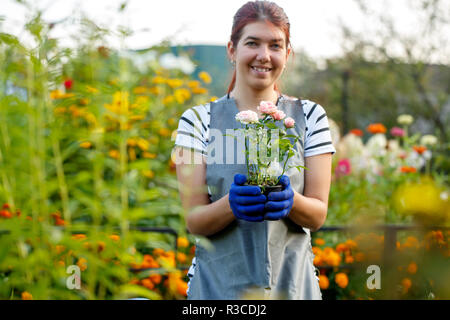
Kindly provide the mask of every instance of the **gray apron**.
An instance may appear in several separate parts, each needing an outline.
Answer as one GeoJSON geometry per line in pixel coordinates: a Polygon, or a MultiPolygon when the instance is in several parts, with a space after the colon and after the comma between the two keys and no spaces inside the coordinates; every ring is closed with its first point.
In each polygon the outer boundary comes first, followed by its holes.
{"type": "MultiPolygon", "coordinates": [[[[242,299],[246,293],[257,294],[257,297],[273,299],[322,299],[313,261],[314,257],[311,246],[310,231],[285,218],[277,221],[250,222],[240,219],[236,219],[224,229],[208,238],[213,247],[207,249],[197,243],[196,250],[196,262],[194,274],[189,284],[188,299],[242,299]]],[[[206,181],[211,194],[211,202],[216,201],[228,193],[236,173],[247,174],[246,164],[226,164],[225,151],[223,164],[207,164],[206,181]]],[[[235,120],[235,115],[239,112],[234,99],[225,96],[211,103],[211,114],[210,129],[218,129],[224,133],[231,128],[241,128],[241,124],[235,120]]],[[[296,124],[295,128],[286,130],[290,133],[300,134],[304,141],[297,142],[295,147],[301,156],[291,158],[289,165],[304,165],[303,151],[305,132],[305,117],[300,100],[292,100],[282,96],[278,102],[278,107],[295,120],[296,124]]],[[[289,176],[292,188],[303,195],[304,174],[293,168],[284,173],[289,176]]],[[[211,140],[208,149],[208,157],[211,157],[211,140]]],[[[238,154],[235,146],[234,155],[238,154]]],[[[225,145],[225,136],[222,144],[225,145]]]]}

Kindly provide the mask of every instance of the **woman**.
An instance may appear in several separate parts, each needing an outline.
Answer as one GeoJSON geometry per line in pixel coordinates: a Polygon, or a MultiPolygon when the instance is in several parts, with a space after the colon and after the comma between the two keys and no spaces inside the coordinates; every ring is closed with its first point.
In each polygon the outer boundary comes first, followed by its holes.
{"type": "Polygon", "coordinates": [[[191,278],[189,282],[188,299],[238,299],[255,290],[270,298],[289,299],[322,299],[313,262],[314,256],[311,249],[310,230],[315,231],[322,226],[326,218],[331,176],[331,156],[334,152],[325,111],[321,106],[310,101],[287,97],[279,92],[276,83],[282,74],[291,51],[289,36],[289,21],[283,10],[274,3],[265,1],[255,1],[247,3],[239,9],[234,18],[231,38],[227,47],[228,56],[235,70],[227,95],[211,103],[191,108],[184,113],[180,120],[175,144],[177,148],[177,173],[182,203],[187,213],[186,224],[189,232],[207,237],[211,246],[197,243],[196,254],[188,274],[191,278]],[[237,112],[250,109],[254,111],[261,101],[271,101],[296,121],[295,130],[305,139],[295,146],[301,156],[294,160],[308,168],[303,174],[294,169],[289,171],[282,177],[283,191],[269,194],[266,199],[257,186],[245,186],[247,168],[241,164],[210,163],[211,151],[208,146],[211,131],[216,130],[225,133],[227,129],[240,128],[234,117],[237,112]],[[202,161],[192,161],[194,156],[202,161]]]}

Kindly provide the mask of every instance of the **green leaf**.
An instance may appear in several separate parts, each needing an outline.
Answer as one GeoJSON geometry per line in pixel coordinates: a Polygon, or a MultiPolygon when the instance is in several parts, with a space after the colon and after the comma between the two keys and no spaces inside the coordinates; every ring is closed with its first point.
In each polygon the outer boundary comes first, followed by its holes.
{"type": "Polygon", "coordinates": [[[136,285],[127,284],[120,287],[119,292],[119,298],[123,299],[127,299],[139,297],[146,298],[152,300],[161,300],[162,298],[159,294],[153,291],[151,291],[143,287],[136,285]]]}

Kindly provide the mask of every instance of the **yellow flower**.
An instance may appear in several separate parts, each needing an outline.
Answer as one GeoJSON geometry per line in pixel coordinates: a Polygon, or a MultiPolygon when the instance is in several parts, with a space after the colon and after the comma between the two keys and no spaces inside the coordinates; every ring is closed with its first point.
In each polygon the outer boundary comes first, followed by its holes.
{"type": "Polygon", "coordinates": [[[152,179],[155,175],[155,173],[151,170],[143,170],[142,173],[144,176],[150,179],[152,179]]]}
{"type": "Polygon", "coordinates": [[[54,90],[50,92],[50,98],[53,99],[58,99],[62,97],[63,95],[63,94],[60,90],[56,89],[58,90],[54,90]]]}
{"type": "Polygon", "coordinates": [[[125,114],[128,112],[129,106],[129,102],[128,97],[129,99],[129,93],[125,91],[118,91],[113,94],[113,100],[111,105],[109,104],[105,104],[105,108],[106,108],[112,112],[118,114],[125,114]]]}
{"type": "Polygon", "coordinates": [[[175,90],[174,94],[176,101],[180,104],[182,104],[191,97],[190,91],[184,88],[180,88],[180,89],[175,90]]]}
{"type": "Polygon", "coordinates": [[[216,96],[212,96],[210,100],[212,102],[213,102],[219,98],[216,96]]]}
{"type": "Polygon", "coordinates": [[[171,126],[175,125],[177,120],[174,118],[169,118],[167,121],[168,125],[171,126]]]}
{"type": "Polygon", "coordinates": [[[146,117],[143,115],[132,115],[134,116],[130,116],[129,119],[131,121],[135,121],[142,120],[146,117]]]}
{"type": "Polygon", "coordinates": [[[186,248],[189,244],[189,242],[187,238],[185,237],[178,237],[177,242],[177,246],[181,248],[186,248]]]}
{"type": "Polygon", "coordinates": [[[171,131],[169,129],[165,128],[161,128],[159,131],[159,134],[164,137],[167,137],[171,136],[171,131]]]}
{"type": "Polygon", "coordinates": [[[95,88],[88,85],[87,87],[86,85],[86,90],[91,93],[95,93],[94,94],[99,92],[99,90],[95,88]]]}
{"type": "Polygon", "coordinates": [[[143,152],[143,154],[142,154],[144,158],[153,159],[155,159],[157,156],[158,155],[153,153],[147,152],[143,152]]]}
{"type": "Polygon", "coordinates": [[[142,138],[138,138],[137,141],[137,146],[143,151],[147,151],[149,149],[149,145],[150,145],[149,141],[146,140],[142,138]]]}
{"type": "Polygon", "coordinates": [[[114,149],[115,150],[111,150],[109,151],[109,155],[111,158],[118,159],[119,159],[120,155],[119,151],[114,149]]]}
{"type": "Polygon", "coordinates": [[[133,92],[135,94],[145,94],[147,92],[147,88],[145,87],[139,86],[135,88],[134,87],[133,92]]]}
{"type": "Polygon", "coordinates": [[[23,293],[22,291],[21,298],[23,300],[33,300],[33,297],[29,292],[25,291],[23,293]]]}
{"type": "Polygon", "coordinates": [[[207,72],[203,71],[199,73],[198,76],[203,82],[207,84],[211,83],[211,77],[207,72]]]}
{"type": "Polygon", "coordinates": [[[80,142],[80,147],[83,148],[87,149],[91,148],[92,144],[90,142],[86,141],[81,143],[80,142]]]}
{"type": "Polygon", "coordinates": [[[197,80],[192,80],[187,83],[187,84],[190,89],[191,87],[191,89],[200,87],[201,83],[197,80]]]}
{"type": "Polygon", "coordinates": [[[205,94],[209,91],[206,88],[198,87],[194,88],[191,89],[194,94],[205,94]]]}
{"type": "Polygon", "coordinates": [[[133,147],[137,145],[137,143],[136,139],[132,138],[128,138],[127,141],[127,145],[133,147]]]}
{"type": "Polygon", "coordinates": [[[152,83],[157,84],[162,84],[166,82],[166,79],[160,76],[156,76],[152,79],[152,83]]]}
{"type": "Polygon", "coordinates": [[[174,102],[175,98],[173,97],[175,96],[169,95],[165,97],[164,96],[163,103],[165,105],[167,105],[173,102],[174,102]]]}
{"type": "Polygon", "coordinates": [[[161,94],[161,88],[157,87],[151,87],[148,89],[149,93],[157,95],[161,94]]]}
{"type": "Polygon", "coordinates": [[[342,288],[346,288],[349,282],[347,274],[343,273],[337,273],[335,276],[335,281],[338,286],[342,288]]]}
{"type": "Polygon", "coordinates": [[[168,85],[172,88],[175,88],[180,87],[183,83],[183,81],[179,79],[169,79],[166,81],[168,85]]]}

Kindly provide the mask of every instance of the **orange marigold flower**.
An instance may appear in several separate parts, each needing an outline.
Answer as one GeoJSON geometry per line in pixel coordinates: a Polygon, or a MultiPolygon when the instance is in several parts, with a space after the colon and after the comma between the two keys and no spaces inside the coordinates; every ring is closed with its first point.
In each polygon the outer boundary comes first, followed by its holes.
{"type": "Polygon", "coordinates": [[[25,291],[23,293],[22,291],[21,298],[23,300],[33,300],[33,297],[29,292],[25,291]]]}
{"type": "Polygon", "coordinates": [[[403,278],[405,279],[402,279],[401,283],[403,288],[403,292],[404,294],[408,292],[412,285],[412,283],[411,279],[407,278],[403,278]]]}
{"type": "Polygon", "coordinates": [[[370,124],[367,128],[367,131],[373,134],[382,133],[386,133],[387,129],[386,128],[383,124],[379,123],[372,123],[374,124],[370,124]]]}
{"type": "Polygon", "coordinates": [[[87,260],[84,258],[80,258],[77,262],[77,264],[81,271],[85,271],[87,268],[87,260]]]}
{"type": "Polygon", "coordinates": [[[348,239],[345,243],[345,245],[348,247],[346,248],[353,249],[357,248],[357,244],[354,240],[348,239]]]}
{"type": "Polygon", "coordinates": [[[178,237],[177,242],[177,246],[181,248],[184,248],[188,247],[189,243],[188,239],[185,237],[178,237]]]}
{"type": "Polygon", "coordinates": [[[177,279],[176,281],[177,287],[177,293],[181,294],[179,295],[187,296],[187,292],[188,286],[186,282],[181,279],[177,279]]]}
{"type": "Polygon", "coordinates": [[[345,251],[349,249],[347,247],[346,245],[341,243],[342,244],[338,244],[336,247],[336,252],[340,253],[345,251]]]}
{"type": "Polygon", "coordinates": [[[158,256],[163,254],[164,252],[164,250],[160,248],[155,248],[152,253],[153,253],[154,256],[158,256]]]}
{"type": "Polygon", "coordinates": [[[321,238],[318,238],[314,240],[314,241],[316,245],[321,246],[325,244],[325,240],[321,238]]]}
{"type": "Polygon", "coordinates": [[[157,154],[148,152],[143,152],[142,156],[145,158],[151,159],[155,159],[157,156],[157,154]]]}
{"type": "Polygon", "coordinates": [[[413,150],[419,154],[422,154],[428,149],[424,146],[415,146],[417,145],[413,146],[413,150]]]}
{"type": "Polygon", "coordinates": [[[87,238],[85,234],[73,234],[72,237],[72,239],[78,240],[82,239],[86,239],[87,238]]]}
{"type": "Polygon", "coordinates": [[[114,241],[119,241],[120,240],[120,236],[118,235],[112,234],[114,235],[110,235],[109,238],[114,241]]]}
{"type": "Polygon", "coordinates": [[[413,262],[409,264],[407,268],[407,272],[411,274],[415,274],[416,273],[418,268],[416,263],[413,262]]]}
{"type": "Polygon", "coordinates": [[[119,151],[117,150],[110,150],[108,153],[108,154],[111,158],[118,159],[119,159],[120,155],[119,151]]]}
{"type": "Polygon", "coordinates": [[[346,255],[345,258],[345,263],[350,264],[354,262],[354,257],[350,255],[346,255]]]}
{"type": "Polygon", "coordinates": [[[91,142],[86,141],[81,143],[80,142],[80,147],[83,148],[87,149],[91,148],[92,144],[91,142]]]}
{"type": "Polygon", "coordinates": [[[161,283],[162,279],[162,276],[159,274],[152,274],[154,275],[150,275],[149,277],[154,284],[158,284],[161,283]]]}
{"type": "Polygon", "coordinates": [[[8,203],[4,203],[2,206],[2,209],[10,209],[10,205],[8,203]]]}
{"type": "Polygon", "coordinates": [[[185,263],[187,260],[187,258],[185,254],[181,252],[177,252],[177,261],[179,261],[181,263],[185,263]]]}
{"type": "Polygon", "coordinates": [[[338,286],[342,288],[346,288],[349,282],[347,274],[340,272],[342,273],[337,273],[335,276],[335,281],[338,286]]]}
{"type": "Polygon", "coordinates": [[[324,290],[328,289],[329,285],[329,281],[328,276],[320,274],[322,275],[319,275],[319,283],[320,289],[324,290]]]}
{"type": "Polygon", "coordinates": [[[154,284],[151,280],[150,278],[146,278],[142,280],[141,279],[141,284],[145,287],[150,290],[154,289],[155,285],[154,284]]]}

